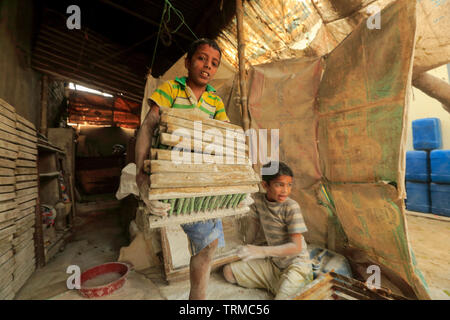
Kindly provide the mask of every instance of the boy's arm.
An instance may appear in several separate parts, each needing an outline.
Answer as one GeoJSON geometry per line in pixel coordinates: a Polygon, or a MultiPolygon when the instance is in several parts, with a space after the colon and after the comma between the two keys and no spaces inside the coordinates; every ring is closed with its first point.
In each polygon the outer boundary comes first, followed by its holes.
{"type": "Polygon", "coordinates": [[[283,257],[295,255],[302,251],[302,234],[298,233],[290,234],[290,242],[282,245],[276,246],[262,246],[248,245],[239,247],[237,253],[240,258],[245,261],[255,259],[260,259],[268,257],[283,257]]]}
{"type": "Polygon", "coordinates": [[[150,151],[153,134],[154,130],[156,126],[159,122],[160,115],[159,114],[159,106],[152,101],[150,107],[150,109],[145,118],[138,132],[136,143],[135,151],[136,171],[136,182],[141,195],[142,199],[148,207],[150,207],[150,203],[148,199],[148,191],[150,187],[150,180],[148,174],[144,170],[144,160],[148,158],[149,151],[150,151]]]}

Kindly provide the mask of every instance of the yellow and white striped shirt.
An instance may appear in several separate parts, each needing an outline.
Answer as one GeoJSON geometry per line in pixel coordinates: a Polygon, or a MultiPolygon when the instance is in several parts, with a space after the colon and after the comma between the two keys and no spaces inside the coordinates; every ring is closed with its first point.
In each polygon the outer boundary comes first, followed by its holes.
{"type": "Polygon", "coordinates": [[[151,96],[150,99],[155,102],[158,106],[163,107],[185,109],[189,109],[198,108],[207,114],[210,118],[223,121],[230,122],[230,121],[226,114],[224,105],[220,97],[215,94],[215,89],[208,84],[205,91],[198,101],[190,88],[186,84],[186,77],[178,78],[178,77],[174,80],[170,80],[165,82],[156,89],[151,96]]]}

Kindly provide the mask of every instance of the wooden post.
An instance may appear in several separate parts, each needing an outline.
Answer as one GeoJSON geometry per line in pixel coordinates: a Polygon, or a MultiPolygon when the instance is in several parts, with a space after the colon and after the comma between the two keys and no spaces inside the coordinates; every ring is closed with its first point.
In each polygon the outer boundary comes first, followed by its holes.
{"type": "Polygon", "coordinates": [[[48,94],[48,77],[47,75],[43,75],[42,79],[41,96],[41,103],[40,124],[40,133],[44,135],[45,136],[47,136],[47,114],[48,94]]]}
{"type": "Polygon", "coordinates": [[[240,97],[242,116],[243,126],[245,131],[249,130],[250,124],[248,113],[247,96],[246,84],[245,69],[245,45],[243,25],[243,5],[242,0],[236,0],[236,7],[237,29],[238,50],[239,70],[239,77],[240,97]]]}
{"type": "Polygon", "coordinates": [[[444,81],[430,74],[426,73],[422,73],[414,78],[412,82],[414,86],[422,91],[429,96],[436,99],[441,102],[443,107],[446,111],[450,113],[450,85],[444,81]]]}

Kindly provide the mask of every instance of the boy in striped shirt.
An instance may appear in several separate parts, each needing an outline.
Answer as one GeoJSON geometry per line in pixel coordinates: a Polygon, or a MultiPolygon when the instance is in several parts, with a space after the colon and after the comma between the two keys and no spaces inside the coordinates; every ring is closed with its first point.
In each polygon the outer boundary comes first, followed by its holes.
{"type": "MultiPolygon", "coordinates": [[[[245,243],[254,243],[260,231],[262,230],[267,246],[260,246],[249,244],[238,248],[237,254],[243,260],[226,265],[223,270],[224,276],[227,281],[248,288],[265,288],[275,295],[275,299],[288,299],[293,297],[298,290],[313,279],[312,267],[305,241],[302,235],[307,229],[302,216],[299,204],[289,197],[293,182],[293,174],[291,170],[286,164],[279,162],[277,174],[262,176],[262,185],[267,193],[258,193],[253,196],[254,200],[249,215],[250,224],[246,231],[245,243]]],[[[272,167],[277,163],[270,163],[263,166],[267,168],[272,167]]]]}
{"type": "MultiPolygon", "coordinates": [[[[171,81],[167,81],[157,88],[149,100],[150,109],[145,118],[138,133],[136,144],[136,182],[143,200],[152,214],[165,216],[171,205],[160,201],[148,201],[148,192],[150,185],[149,177],[144,171],[144,160],[148,158],[153,133],[160,120],[160,108],[198,109],[204,112],[211,118],[229,122],[223,103],[219,96],[215,94],[214,88],[208,84],[212,80],[218,69],[221,58],[221,50],[215,41],[203,38],[192,43],[185,61],[185,66],[188,71],[188,77],[178,78],[171,81]]],[[[217,247],[224,247],[225,243],[221,219],[213,219],[202,222],[180,225],[188,236],[190,243],[191,256],[190,265],[190,281],[191,285],[189,299],[196,300],[205,299],[207,284],[209,279],[212,259],[217,247]]]]}

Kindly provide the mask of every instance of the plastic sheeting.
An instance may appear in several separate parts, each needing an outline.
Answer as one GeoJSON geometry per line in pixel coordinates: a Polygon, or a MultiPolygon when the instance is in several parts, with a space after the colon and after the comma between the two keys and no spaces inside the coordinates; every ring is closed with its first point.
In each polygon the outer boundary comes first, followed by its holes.
{"type": "Polygon", "coordinates": [[[308,242],[326,246],[347,256],[361,276],[368,276],[365,268],[373,263],[381,267],[382,284],[390,283],[408,297],[429,298],[425,282],[415,264],[408,240],[404,210],[403,170],[405,117],[411,79],[416,29],[415,20],[415,3],[408,0],[399,0],[382,12],[383,18],[383,28],[379,30],[367,28],[362,24],[323,60],[319,58],[303,58],[255,66],[251,71],[249,90],[249,108],[253,127],[266,128],[280,128],[280,159],[292,167],[295,174],[295,187],[292,197],[299,202],[309,230],[306,236],[308,242]]]}
{"type": "MultiPolygon", "coordinates": [[[[395,0],[348,0],[344,1],[324,0],[253,0],[244,2],[244,30],[246,42],[245,56],[250,66],[254,65],[292,58],[322,56],[329,53],[361,23],[378,9],[382,9],[395,0]]],[[[416,52],[414,58],[414,73],[420,73],[450,62],[450,33],[450,0],[409,0],[417,3],[417,35],[416,52]]],[[[236,25],[235,20],[220,34],[218,40],[219,44],[224,50],[224,58],[237,69],[237,50],[236,25]]],[[[384,18],[381,14],[381,28],[384,28],[384,18]]]]}

